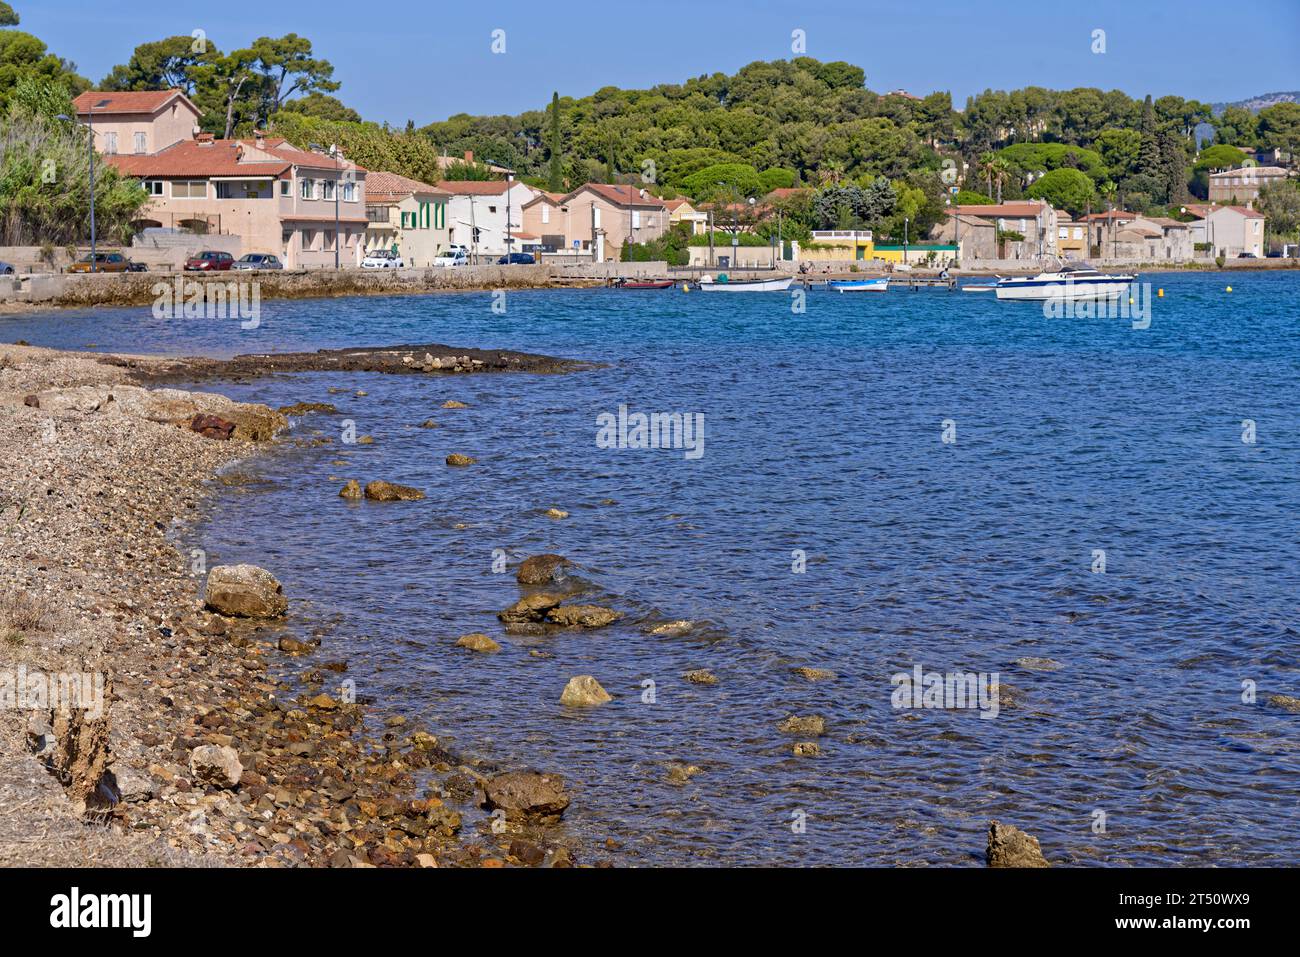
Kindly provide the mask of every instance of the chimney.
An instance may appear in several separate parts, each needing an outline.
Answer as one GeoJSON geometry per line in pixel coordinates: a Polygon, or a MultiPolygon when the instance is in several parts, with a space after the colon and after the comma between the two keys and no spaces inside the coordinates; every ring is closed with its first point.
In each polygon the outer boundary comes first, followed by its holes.
{"type": "Polygon", "coordinates": [[[255,145],[260,148],[264,146],[266,136],[265,131],[261,129],[254,130],[255,141],[255,145]]]}
{"type": "Polygon", "coordinates": [[[474,156],[473,151],[466,150],[464,154],[464,159],[465,163],[470,164],[474,163],[474,156]]]}
{"type": "Polygon", "coordinates": [[[211,145],[214,140],[214,134],[209,132],[199,132],[195,137],[196,142],[202,145],[211,145]]]}

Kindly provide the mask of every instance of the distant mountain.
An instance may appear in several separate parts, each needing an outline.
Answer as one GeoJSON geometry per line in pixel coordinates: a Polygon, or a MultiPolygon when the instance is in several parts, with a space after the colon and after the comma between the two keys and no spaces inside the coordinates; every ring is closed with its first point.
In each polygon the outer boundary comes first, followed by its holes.
{"type": "Polygon", "coordinates": [[[1230,103],[1214,103],[1212,108],[1215,115],[1221,114],[1227,106],[1243,107],[1257,113],[1262,109],[1283,102],[1300,102],[1300,91],[1291,91],[1262,94],[1248,99],[1230,103]]]}

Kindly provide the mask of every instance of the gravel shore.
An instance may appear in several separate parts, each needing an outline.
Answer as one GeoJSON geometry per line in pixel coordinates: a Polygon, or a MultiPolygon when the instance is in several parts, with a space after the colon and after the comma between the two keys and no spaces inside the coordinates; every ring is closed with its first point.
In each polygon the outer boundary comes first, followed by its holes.
{"type": "Polygon", "coordinates": [[[435,736],[396,717],[381,725],[346,694],[346,661],[330,661],[289,623],[226,618],[206,610],[202,596],[203,556],[178,548],[178,531],[200,514],[209,484],[222,466],[269,448],[285,417],[267,408],[236,403],[215,394],[141,388],[177,373],[176,360],[80,354],[0,345],[0,532],[0,677],[61,675],[103,682],[103,715],[82,709],[70,720],[33,701],[0,707],[0,865],[500,866],[522,864],[565,867],[576,856],[553,829],[521,820],[506,824],[479,814],[494,769],[465,763],[442,748],[435,736]],[[237,782],[222,783],[195,769],[195,750],[210,747],[238,757],[237,782]],[[285,662],[300,657],[306,670],[298,697],[272,675],[285,662]],[[213,438],[212,418],[234,429],[231,439],[213,438]]]}

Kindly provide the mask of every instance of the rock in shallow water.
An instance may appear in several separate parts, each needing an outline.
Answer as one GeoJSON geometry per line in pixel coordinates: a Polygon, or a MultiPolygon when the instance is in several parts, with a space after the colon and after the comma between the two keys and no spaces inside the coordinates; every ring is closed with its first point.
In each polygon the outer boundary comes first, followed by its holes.
{"type": "Polygon", "coordinates": [[[563,776],[556,774],[543,774],[526,771],[500,773],[485,783],[482,807],[490,811],[502,810],[507,820],[516,821],[524,820],[540,823],[554,822],[560,818],[571,801],[565,790],[563,776]]]}
{"type": "Polygon", "coordinates": [[[820,716],[813,715],[811,716],[790,716],[779,723],[778,729],[784,733],[791,734],[798,734],[818,737],[825,733],[825,720],[820,716]]]}
{"type": "Polygon", "coordinates": [[[526,596],[508,608],[497,614],[501,621],[511,623],[540,622],[548,611],[560,605],[563,597],[545,592],[526,596]]]}
{"type": "Polygon", "coordinates": [[[365,487],[364,492],[366,498],[375,501],[412,501],[424,499],[425,496],[423,492],[415,488],[381,480],[370,481],[365,487]]]}
{"type": "Polygon", "coordinates": [[[500,650],[501,646],[487,635],[480,633],[472,633],[460,637],[456,642],[457,646],[480,652],[495,652],[500,650]]]}
{"type": "Polygon", "coordinates": [[[1004,868],[1041,868],[1050,866],[1042,854],[1038,840],[1013,826],[993,821],[989,824],[986,852],[986,861],[989,867],[1004,868]]]}
{"type": "Polygon", "coordinates": [[[592,675],[581,675],[571,678],[562,693],[560,700],[561,705],[573,707],[585,707],[596,706],[609,702],[612,698],[592,675]]]}
{"type": "Polygon", "coordinates": [[[547,619],[556,625],[589,628],[604,627],[622,618],[622,613],[604,607],[592,605],[564,605],[548,610],[547,619]]]}
{"type": "Polygon", "coordinates": [[[229,616],[255,618],[272,618],[282,616],[287,609],[287,601],[279,582],[270,572],[251,564],[214,566],[208,574],[205,601],[207,607],[217,613],[229,616]]]}
{"type": "Polygon", "coordinates": [[[466,467],[475,464],[477,460],[470,456],[458,453],[451,453],[446,458],[446,465],[453,467],[466,467]]]}
{"type": "Polygon", "coordinates": [[[709,685],[716,685],[719,679],[708,669],[696,669],[684,673],[682,677],[687,681],[694,684],[709,685]]]}
{"type": "Polygon", "coordinates": [[[561,569],[570,564],[569,560],[558,554],[546,553],[526,558],[519,566],[516,576],[518,583],[522,585],[536,585],[547,584],[561,577],[561,569]]]}
{"type": "Polygon", "coordinates": [[[357,480],[353,479],[348,481],[342,488],[338,494],[342,498],[352,500],[360,500],[363,496],[362,488],[357,480]]]}

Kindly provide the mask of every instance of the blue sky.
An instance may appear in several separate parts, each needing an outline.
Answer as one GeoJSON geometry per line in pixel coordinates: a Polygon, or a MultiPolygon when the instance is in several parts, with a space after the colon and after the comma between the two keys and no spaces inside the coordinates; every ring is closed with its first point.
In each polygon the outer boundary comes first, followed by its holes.
{"type": "Polygon", "coordinates": [[[453,0],[316,0],[311,4],[178,2],[174,0],[8,0],[23,17],[22,29],[34,33],[96,83],[141,41],[203,29],[222,50],[244,45],[257,36],[294,32],[312,39],[317,54],[331,61],[343,86],[338,95],[369,119],[421,125],[457,113],[515,113],[547,104],[552,90],[580,97],[603,86],[644,87],[717,71],[730,72],[753,60],[790,58],[792,30],[805,31],[808,55],[824,60],[847,60],[864,68],[872,89],[952,90],[957,103],[986,88],[1099,86],[1136,95],[1173,93],[1210,101],[1235,100],[1261,93],[1300,89],[1300,0],[1255,0],[1238,6],[1218,0],[1054,0],[999,3],[986,0],[729,0],[605,0],[457,2],[453,0]],[[506,53],[492,54],[491,33],[505,30],[506,53]],[[1093,30],[1105,30],[1106,53],[1093,54],[1093,30]]]}

